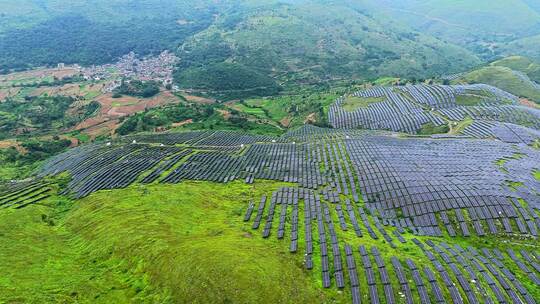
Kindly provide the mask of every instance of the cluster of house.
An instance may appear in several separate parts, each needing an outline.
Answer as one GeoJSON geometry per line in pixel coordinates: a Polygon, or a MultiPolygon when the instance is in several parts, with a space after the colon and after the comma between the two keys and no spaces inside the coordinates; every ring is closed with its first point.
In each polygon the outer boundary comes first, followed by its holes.
{"type": "MultiPolygon", "coordinates": [[[[93,80],[98,81],[108,79],[119,78],[115,76],[123,78],[130,78],[145,81],[151,80],[160,82],[164,85],[168,84],[172,85],[173,81],[173,69],[179,58],[169,51],[163,51],[160,55],[152,57],[138,58],[136,54],[132,52],[120,58],[119,61],[113,64],[108,64],[88,67],[81,70],[83,77],[87,80],[93,80]]],[[[114,80],[102,87],[104,92],[110,92],[120,85],[120,80],[114,80]]]]}

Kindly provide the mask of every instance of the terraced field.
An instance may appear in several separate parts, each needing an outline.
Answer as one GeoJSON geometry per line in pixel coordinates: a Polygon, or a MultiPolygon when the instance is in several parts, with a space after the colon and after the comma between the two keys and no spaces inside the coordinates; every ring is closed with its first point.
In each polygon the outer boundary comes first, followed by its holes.
{"type": "MultiPolygon", "coordinates": [[[[162,189],[196,181],[222,184],[255,186],[273,182],[274,188],[243,194],[234,205],[241,209],[233,217],[232,230],[247,231],[271,246],[277,245],[298,259],[307,272],[304,279],[321,288],[321,301],[366,303],[536,303],[540,297],[540,247],[537,239],[540,227],[540,182],[535,176],[540,166],[540,151],[522,143],[510,143],[497,139],[445,138],[399,138],[392,132],[343,129],[328,129],[306,126],[279,137],[261,136],[219,131],[134,135],[114,141],[81,146],[50,160],[43,168],[35,182],[16,186],[0,197],[1,205],[7,208],[34,208],[56,188],[38,180],[47,176],[69,172],[72,180],[59,192],[78,199],[81,204],[88,204],[87,195],[93,202],[94,192],[114,195],[115,189],[139,187],[145,193],[157,185],[162,189]]],[[[196,276],[191,282],[198,285],[196,276]]]]}

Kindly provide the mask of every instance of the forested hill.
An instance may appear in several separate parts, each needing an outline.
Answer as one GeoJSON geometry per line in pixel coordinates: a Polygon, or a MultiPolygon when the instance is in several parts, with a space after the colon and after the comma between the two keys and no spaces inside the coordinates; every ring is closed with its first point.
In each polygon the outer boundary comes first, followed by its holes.
{"type": "MultiPolygon", "coordinates": [[[[369,79],[385,75],[421,78],[467,70],[498,54],[511,53],[519,44],[512,45],[512,41],[540,34],[540,16],[535,5],[524,0],[499,1],[492,5],[494,9],[484,1],[458,5],[460,14],[444,9],[451,1],[446,0],[420,1],[374,1],[276,0],[254,1],[243,0],[203,1],[144,0],[78,1],[56,0],[22,0],[15,4],[7,0],[0,3],[0,70],[24,69],[61,62],[87,65],[109,63],[132,50],[140,55],[153,54],[165,49],[176,51],[181,59],[175,81],[183,88],[198,89],[213,92],[227,91],[229,95],[272,95],[287,84],[318,83],[343,79],[369,79]],[[443,28],[447,35],[440,35],[443,28]]],[[[527,50],[528,56],[535,57],[534,50],[527,50]]]]}
{"type": "Polygon", "coordinates": [[[390,23],[385,19],[376,19],[369,13],[339,2],[328,4],[318,4],[311,1],[305,3],[260,5],[246,4],[237,6],[217,18],[212,26],[188,39],[180,48],[179,55],[182,59],[180,72],[178,76],[179,83],[187,87],[196,86],[192,79],[208,78],[207,83],[212,82],[213,74],[209,73],[207,67],[220,66],[226,62],[272,76],[282,82],[294,81],[299,82],[318,82],[352,77],[365,78],[373,78],[384,75],[425,77],[450,70],[458,71],[479,63],[477,57],[462,48],[390,23]]]}

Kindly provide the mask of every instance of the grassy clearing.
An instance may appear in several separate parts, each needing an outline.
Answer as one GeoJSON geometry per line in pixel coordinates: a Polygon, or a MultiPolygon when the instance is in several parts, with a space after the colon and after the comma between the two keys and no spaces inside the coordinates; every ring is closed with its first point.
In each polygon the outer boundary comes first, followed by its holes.
{"type": "Polygon", "coordinates": [[[540,181],[540,170],[536,169],[537,170],[534,170],[532,174],[533,174],[534,178],[539,181],[540,181]]]}
{"type": "Polygon", "coordinates": [[[506,181],[507,186],[514,191],[517,191],[518,188],[524,186],[523,182],[510,181],[506,181]]]}
{"type": "Polygon", "coordinates": [[[111,104],[112,107],[117,107],[128,106],[135,105],[139,103],[139,101],[122,102],[114,101],[111,104]]]}
{"type": "Polygon", "coordinates": [[[459,122],[455,125],[454,126],[452,122],[450,125],[451,128],[450,133],[453,134],[459,134],[462,132],[474,122],[474,121],[471,117],[467,116],[465,119],[459,122]]]}
{"type": "Polygon", "coordinates": [[[347,96],[344,101],[343,106],[344,110],[352,112],[360,108],[366,108],[371,104],[375,103],[382,102],[387,99],[383,97],[366,97],[368,98],[352,96],[347,96]]]}
{"type": "Polygon", "coordinates": [[[240,112],[255,116],[255,117],[263,119],[268,118],[268,117],[263,109],[259,107],[249,106],[246,105],[242,103],[235,103],[231,108],[240,112]]]}
{"type": "Polygon", "coordinates": [[[61,302],[100,303],[252,303],[262,301],[271,303],[286,302],[308,303],[325,302],[326,296],[302,265],[302,255],[292,255],[275,239],[266,240],[252,234],[251,229],[241,221],[248,200],[277,187],[278,183],[258,183],[249,186],[241,183],[223,185],[204,182],[187,182],[177,185],[132,186],[126,189],[100,192],[74,203],[68,199],[56,197],[47,200],[44,206],[34,206],[20,210],[1,210],[0,215],[0,274],[0,300],[8,302],[42,303],[61,302]]]}
{"type": "Polygon", "coordinates": [[[424,135],[443,134],[447,133],[451,130],[447,124],[442,124],[444,125],[437,126],[430,122],[426,124],[422,125],[421,129],[418,130],[418,134],[420,135],[424,135]]]}
{"type": "Polygon", "coordinates": [[[245,107],[252,111],[256,108],[260,108],[260,111],[266,115],[265,110],[267,111],[268,115],[271,119],[275,121],[279,121],[283,119],[289,115],[288,110],[290,106],[287,100],[283,99],[275,98],[277,99],[250,99],[245,101],[245,104],[250,107],[245,107]]]}
{"type": "Polygon", "coordinates": [[[540,102],[540,90],[536,89],[533,85],[524,81],[516,75],[514,73],[510,68],[499,66],[488,66],[469,73],[464,76],[462,80],[471,83],[485,83],[502,89],[520,97],[526,97],[537,102],[540,102]]]}
{"type": "Polygon", "coordinates": [[[462,94],[464,95],[460,95],[456,96],[456,104],[463,106],[474,106],[480,104],[484,99],[484,97],[476,95],[468,94],[462,94]]]}

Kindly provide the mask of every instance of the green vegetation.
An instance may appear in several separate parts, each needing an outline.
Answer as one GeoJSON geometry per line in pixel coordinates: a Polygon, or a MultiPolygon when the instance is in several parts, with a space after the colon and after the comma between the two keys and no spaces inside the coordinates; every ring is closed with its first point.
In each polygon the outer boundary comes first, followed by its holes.
{"type": "Polygon", "coordinates": [[[515,71],[519,71],[524,73],[532,80],[540,83],[540,64],[537,63],[528,58],[520,56],[510,56],[494,62],[489,65],[494,66],[501,66],[509,68],[515,71]]]}
{"type": "Polygon", "coordinates": [[[367,108],[370,104],[375,103],[382,102],[386,100],[384,97],[366,97],[368,98],[352,96],[347,96],[343,104],[343,108],[347,111],[352,111],[356,110],[360,108],[367,108]]]}
{"type": "Polygon", "coordinates": [[[23,132],[29,128],[37,128],[41,131],[56,127],[66,127],[73,126],[80,118],[67,115],[66,111],[74,101],[72,97],[56,96],[47,96],[33,97],[27,96],[25,99],[20,101],[13,98],[8,98],[3,102],[0,103],[0,138],[4,138],[8,137],[21,128],[23,132]]]}
{"type": "Polygon", "coordinates": [[[540,61],[540,54],[538,51],[540,48],[540,34],[535,34],[537,35],[527,37],[513,41],[502,47],[502,51],[507,54],[519,54],[519,55],[531,58],[535,60],[540,61]]]}
{"type": "MultiPolygon", "coordinates": [[[[480,104],[484,101],[489,101],[493,102],[497,98],[493,93],[485,91],[467,91],[460,95],[456,96],[456,104],[463,106],[476,106],[480,104]]],[[[498,103],[501,104],[512,104],[512,100],[507,99],[503,100],[499,100],[498,103]]]]}
{"type": "MultiPolygon", "coordinates": [[[[242,102],[245,106],[237,109],[247,113],[254,113],[255,109],[260,109],[264,112],[265,117],[285,127],[291,128],[302,125],[307,122],[320,126],[327,126],[327,108],[345,91],[339,88],[332,90],[322,90],[318,91],[310,90],[306,90],[299,93],[268,98],[260,99],[249,99],[242,102]]],[[[259,111],[256,116],[261,114],[259,111]]]]}
{"type": "Polygon", "coordinates": [[[451,128],[450,133],[453,134],[459,134],[474,122],[474,120],[469,116],[468,115],[465,119],[459,122],[458,121],[456,125],[451,124],[451,128]]]}
{"type": "MultiPolygon", "coordinates": [[[[423,78],[451,71],[460,71],[480,63],[474,55],[461,48],[397,25],[386,18],[376,18],[356,5],[343,2],[325,3],[310,1],[279,3],[272,1],[261,3],[242,1],[236,8],[216,19],[213,25],[186,40],[181,46],[179,55],[182,59],[179,67],[180,73],[176,78],[179,85],[188,88],[198,88],[206,86],[213,90],[238,90],[248,86],[254,90],[260,86],[259,81],[253,84],[249,78],[260,79],[259,75],[271,76],[285,86],[296,84],[313,85],[323,82],[346,79],[375,79],[381,76],[416,77],[423,78]],[[229,76],[225,83],[228,87],[216,86],[214,70],[222,71],[229,76]],[[231,75],[231,68],[240,72],[231,75]],[[229,86],[228,83],[244,85],[229,86]]],[[[270,95],[258,93],[253,95],[270,95]]]]}
{"type": "Polygon", "coordinates": [[[84,107],[84,115],[82,115],[86,118],[93,116],[101,107],[100,103],[96,101],[91,101],[89,104],[84,107]]]}
{"type": "Polygon", "coordinates": [[[195,121],[199,121],[214,115],[213,107],[201,105],[197,105],[177,104],[179,105],[164,106],[166,107],[152,109],[137,113],[126,118],[121,125],[116,131],[118,134],[123,135],[135,132],[152,131],[157,127],[166,126],[176,122],[182,122],[189,119],[193,119],[195,121]]]}
{"type": "Polygon", "coordinates": [[[254,96],[265,96],[276,95],[280,89],[275,80],[268,76],[257,71],[239,64],[223,62],[201,67],[194,67],[179,71],[175,76],[175,80],[183,88],[215,91],[216,95],[226,100],[254,96]]]}
{"type": "Polygon", "coordinates": [[[514,191],[517,191],[519,187],[521,187],[525,185],[521,182],[511,181],[506,181],[507,186],[514,191]]]}
{"type": "Polygon", "coordinates": [[[539,55],[533,45],[521,44],[528,47],[521,48],[516,43],[508,43],[527,36],[538,34],[537,24],[540,17],[537,1],[531,0],[490,0],[468,1],[434,0],[428,2],[416,1],[388,0],[388,1],[371,3],[372,11],[389,16],[398,22],[403,23],[422,33],[435,36],[466,48],[482,58],[490,60],[499,55],[510,54],[520,54],[525,55],[532,54],[539,55]]]}
{"type": "Polygon", "coordinates": [[[488,66],[473,71],[463,76],[460,80],[470,83],[485,83],[499,88],[509,92],[517,96],[528,98],[537,102],[540,102],[540,90],[535,87],[532,83],[525,81],[519,77],[509,68],[501,66],[488,66]]]}
{"type": "Polygon", "coordinates": [[[124,135],[137,132],[153,131],[160,127],[170,128],[173,123],[187,123],[181,127],[193,130],[239,130],[248,131],[259,134],[279,135],[283,131],[273,126],[265,124],[260,124],[249,120],[237,111],[231,111],[226,115],[221,114],[224,109],[210,105],[192,104],[181,103],[152,109],[137,113],[126,118],[121,125],[116,131],[119,135],[124,135]]]}
{"type": "MultiPolygon", "coordinates": [[[[113,61],[117,58],[132,51],[142,55],[157,53],[165,49],[172,49],[187,36],[208,26],[210,13],[203,13],[195,22],[179,26],[173,16],[162,18],[153,17],[145,18],[133,12],[132,19],[124,20],[112,19],[100,21],[93,21],[90,16],[81,15],[80,7],[75,11],[66,11],[66,15],[57,16],[46,20],[29,28],[15,29],[6,30],[0,38],[0,72],[6,72],[11,69],[18,70],[47,65],[54,65],[59,62],[71,64],[75,63],[87,65],[108,63],[113,61]]],[[[198,17],[198,12],[193,10],[186,10],[198,17]]],[[[96,8],[95,2],[91,7],[96,8]]],[[[127,14],[128,10],[122,10],[127,14]]]]}
{"type": "Polygon", "coordinates": [[[283,302],[311,303],[329,301],[345,302],[349,299],[333,290],[322,290],[316,282],[317,272],[305,272],[301,255],[291,255],[283,243],[274,238],[265,239],[253,234],[250,227],[242,222],[241,215],[249,199],[256,197],[275,189],[279,184],[266,182],[249,185],[239,182],[225,185],[206,182],[186,182],[176,185],[133,186],[127,189],[101,192],[76,202],[57,195],[35,206],[16,211],[6,210],[0,211],[0,257],[4,262],[0,264],[0,298],[8,302],[39,302],[122,303],[129,302],[152,303],[251,303],[263,300],[274,303],[283,302]]]}
{"type": "Polygon", "coordinates": [[[27,177],[40,166],[43,161],[52,156],[64,151],[71,143],[71,141],[55,137],[49,140],[25,140],[19,143],[19,148],[13,147],[2,149],[0,149],[0,162],[3,166],[0,166],[0,183],[14,179],[23,179],[27,177]]]}
{"type": "Polygon", "coordinates": [[[480,96],[468,94],[464,94],[462,95],[458,95],[456,98],[456,104],[464,106],[474,106],[480,104],[483,100],[484,102],[484,98],[480,96]]]}
{"type": "Polygon", "coordinates": [[[540,170],[534,170],[533,173],[534,178],[539,181],[540,181],[540,170]]]}
{"type": "Polygon", "coordinates": [[[451,130],[447,124],[442,124],[444,125],[437,126],[430,122],[431,123],[424,124],[420,130],[418,130],[418,134],[421,135],[425,135],[442,134],[447,133],[451,130]]]}
{"type": "Polygon", "coordinates": [[[117,95],[127,95],[137,97],[148,98],[156,95],[159,91],[159,83],[152,81],[128,80],[123,80],[120,86],[116,88],[113,92],[113,97],[120,97],[117,95]]]}

